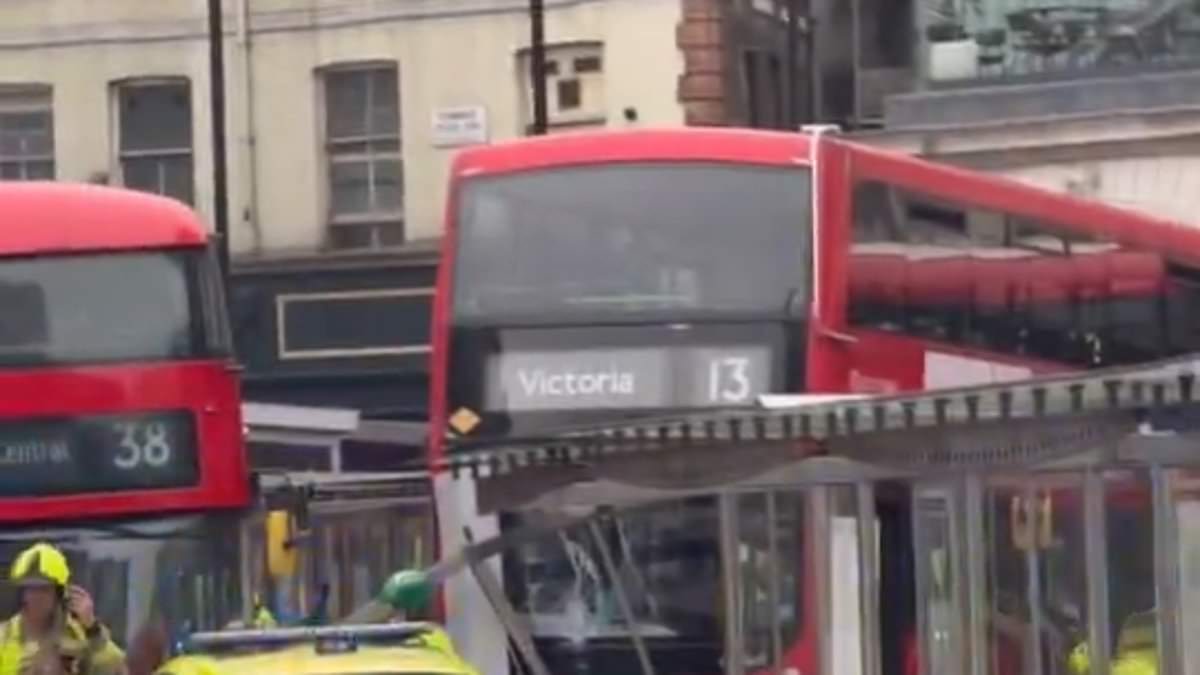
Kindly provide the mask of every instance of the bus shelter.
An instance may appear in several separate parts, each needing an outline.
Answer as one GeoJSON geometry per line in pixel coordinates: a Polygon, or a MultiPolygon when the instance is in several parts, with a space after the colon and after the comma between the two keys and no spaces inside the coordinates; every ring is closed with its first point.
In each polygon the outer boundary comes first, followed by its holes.
{"type": "Polygon", "coordinates": [[[573,572],[566,581],[546,572],[546,562],[523,557],[524,583],[514,583],[511,563],[504,564],[506,597],[492,600],[532,672],[561,671],[554,635],[569,643],[607,640],[607,651],[574,672],[720,673],[818,672],[841,675],[919,672],[929,674],[1200,673],[1200,624],[1200,416],[1195,381],[1200,359],[1180,359],[1139,367],[903,396],[775,399],[756,410],[729,411],[578,430],[543,441],[457,447],[449,469],[476,481],[480,511],[507,512],[582,532],[584,537],[559,541],[573,572]],[[645,512],[680,512],[679,505],[706,498],[711,517],[676,518],[673,536],[713,539],[715,577],[698,564],[685,568],[682,592],[663,593],[672,563],[661,555],[663,531],[639,538],[622,532],[647,528],[645,512]],[[554,585],[571,587],[583,603],[555,600],[554,585]],[[702,630],[694,606],[708,601],[713,620],[702,630]]]}

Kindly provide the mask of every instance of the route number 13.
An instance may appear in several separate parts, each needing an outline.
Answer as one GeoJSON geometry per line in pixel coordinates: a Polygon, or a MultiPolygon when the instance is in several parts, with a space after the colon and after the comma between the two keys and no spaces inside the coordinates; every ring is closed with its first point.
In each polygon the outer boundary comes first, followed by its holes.
{"type": "Polygon", "coordinates": [[[751,384],[749,376],[750,359],[745,357],[724,357],[710,361],[709,368],[709,401],[716,403],[744,403],[751,394],[751,384]]]}

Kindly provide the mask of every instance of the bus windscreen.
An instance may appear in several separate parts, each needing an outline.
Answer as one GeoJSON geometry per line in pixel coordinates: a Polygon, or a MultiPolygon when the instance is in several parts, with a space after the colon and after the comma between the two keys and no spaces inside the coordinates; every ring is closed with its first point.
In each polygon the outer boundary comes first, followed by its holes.
{"type": "Polygon", "coordinates": [[[193,283],[205,258],[203,251],[180,250],[101,254],[0,258],[0,301],[6,318],[0,322],[0,367],[13,368],[126,361],[182,360],[202,356],[206,344],[200,299],[193,283]]]}
{"type": "Polygon", "coordinates": [[[540,321],[585,320],[598,317],[633,318],[666,315],[709,316],[794,314],[797,307],[807,306],[810,277],[811,174],[807,168],[710,163],[601,163],[470,178],[463,183],[459,203],[454,302],[456,319],[469,321],[530,317],[540,321]]]}

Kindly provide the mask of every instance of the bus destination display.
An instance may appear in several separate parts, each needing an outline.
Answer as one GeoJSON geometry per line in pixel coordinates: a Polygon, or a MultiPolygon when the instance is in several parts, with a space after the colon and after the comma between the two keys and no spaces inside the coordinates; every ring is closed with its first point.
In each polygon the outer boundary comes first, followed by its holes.
{"type": "Polygon", "coordinates": [[[33,497],[187,487],[199,483],[198,447],[193,416],[188,410],[163,412],[70,418],[0,421],[0,498],[33,497]]]}
{"type": "Polygon", "coordinates": [[[771,351],[766,345],[743,345],[616,348],[522,351],[497,354],[490,363],[485,401],[488,409],[517,411],[609,409],[644,409],[678,407],[714,407],[752,405],[758,395],[770,391],[772,370],[771,351]]]}

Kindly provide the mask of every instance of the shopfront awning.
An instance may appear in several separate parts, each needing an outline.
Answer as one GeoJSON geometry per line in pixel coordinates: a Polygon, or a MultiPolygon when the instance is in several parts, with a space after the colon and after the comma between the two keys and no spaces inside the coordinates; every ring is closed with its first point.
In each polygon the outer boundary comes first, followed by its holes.
{"type": "MultiPolygon", "coordinates": [[[[814,456],[831,457],[900,476],[981,465],[1044,466],[1090,451],[1110,457],[1143,449],[1146,443],[1128,443],[1132,433],[1162,427],[1163,415],[1200,419],[1192,407],[1200,356],[1161,361],[1137,367],[1097,370],[1073,375],[1035,378],[1017,382],[924,392],[912,395],[788,400],[775,397],[767,407],[712,412],[569,430],[555,437],[491,443],[460,441],[453,445],[446,465],[454,476],[479,480],[481,509],[506,508],[573,485],[615,483],[634,489],[675,492],[753,480],[814,456]]],[[[1171,445],[1178,453],[1191,454],[1190,435],[1161,437],[1161,429],[1146,442],[1171,445]]]]}

